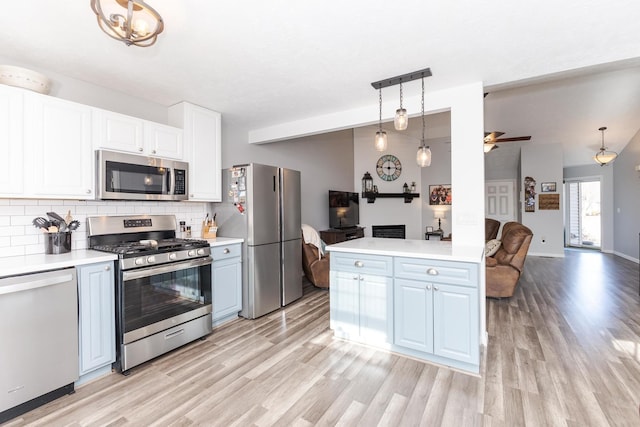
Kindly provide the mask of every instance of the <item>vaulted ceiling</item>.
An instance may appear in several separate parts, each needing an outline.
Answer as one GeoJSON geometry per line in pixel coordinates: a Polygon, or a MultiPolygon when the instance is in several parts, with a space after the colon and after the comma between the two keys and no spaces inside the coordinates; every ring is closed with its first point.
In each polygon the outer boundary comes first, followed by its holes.
{"type": "MultiPolygon", "coordinates": [[[[629,0],[581,0],[521,2],[481,2],[474,0],[438,1],[408,0],[401,3],[377,0],[284,2],[280,1],[209,2],[193,0],[146,0],[164,17],[165,29],[153,47],[128,47],[108,37],[99,29],[89,1],[62,1],[22,0],[4,5],[0,20],[1,55],[29,68],[50,70],[168,106],[184,99],[221,112],[227,126],[238,126],[247,131],[342,110],[372,106],[372,121],[377,117],[377,95],[370,82],[431,66],[434,75],[428,79],[428,92],[482,80],[489,95],[485,99],[485,129],[506,132],[505,136],[532,135],[531,143],[562,143],[566,165],[587,164],[600,143],[599,126],[607,126],[606,143],[619,152],[640,128],[640,45],[637,34],[640,2],[629,0]]],[[[418,94],[420,85],[406,85],[406,96],[418,94]]],[[[396,90],[389,88],[384,97],[397,97],[396,90]]]]}

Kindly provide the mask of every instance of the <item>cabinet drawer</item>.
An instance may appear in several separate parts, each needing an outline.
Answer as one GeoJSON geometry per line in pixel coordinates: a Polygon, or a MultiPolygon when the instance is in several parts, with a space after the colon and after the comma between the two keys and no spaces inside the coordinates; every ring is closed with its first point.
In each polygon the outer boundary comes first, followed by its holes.
{"type": "Polygon", "coordinates": [[[214,261],[215,261],[241,256],[241,244],[233,244],[229,245],[216,246],[211,248],[211,253],[214,261]]]}
{"type": "Polygon", "coordinates": [[[373,255],[369,255],[335,252],[331,252],[330,261],[330,266],[331,270],[368,274],[374,274],[386,276],[393,276],[393,266],[392,257],[373,255]]]}
{"type": "Polygon", "coordinates": [[[399,257],[395,259],[395,277],[409,279],[467,286],[472,287],[477,287],[478,277],[478,266],[472,263],[468,263],[444,261],[438,261],[423,259],[399,257]]]}

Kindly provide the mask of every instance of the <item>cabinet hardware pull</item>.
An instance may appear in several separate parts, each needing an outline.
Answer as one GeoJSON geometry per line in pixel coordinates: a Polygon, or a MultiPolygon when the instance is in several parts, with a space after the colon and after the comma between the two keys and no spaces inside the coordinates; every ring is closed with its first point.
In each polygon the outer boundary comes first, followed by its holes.
{"type": "Polygon", "coordinates": [[[426,271],[428,275],[430,275],[435,276],[439,274],[438,270],[437,270],[434,268],[430,268],[426,271]]]}
{"type": "Polygon", "coordinates": [[[438,291],[440,289],[438,287],[434,285],[433,287],[434,291],[438,291]]]}
{"type": "Polygon", "coordinates": [[[110,271],[111,270],[110,266],[105,266],[104,270],[106,271],[110,271]]]}
{"type": "Polygon", "coordinates": [[[230,252],[231,251],[227,248],[226,247],[223,251],[224,254],[229,254],[230,252]]]}
{"type": "Polygon", "coordinates": [[[137,151],[142,152],[143,150],[143,148],[141,147],[137,149],[139,150],[137,151]]]}
{"type": "Polygon", "coordinates": [[[358,276],[354,276],[353,279],[354,280],[359,280],[358,276]]]}
{"type": "Polygon", "coordinates": [[[86,192],[86,194],[91,194],[92,193],[91,189],[87,189],[86,192]]]}
{"type": "Polygon", "coordinates": [[[360,268],[364,266],[364,263],[361,261],[355,261],[354,264],[354,266],[360,268]]]}
{"type": "Polygon", "coordinates": [[[156,150],[152,150],[152,154],[156,154],[156,150]]]}
{"type": "Polygon", "coordinates": [[[431,290],[431,285],[427,285],[426,288],[427,290],[431,290]]]}

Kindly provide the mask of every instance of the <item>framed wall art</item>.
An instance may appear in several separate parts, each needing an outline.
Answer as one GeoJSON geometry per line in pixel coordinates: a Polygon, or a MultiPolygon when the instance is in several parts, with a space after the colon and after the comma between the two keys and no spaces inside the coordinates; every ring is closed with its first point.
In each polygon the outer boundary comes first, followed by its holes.
{"type": "Polygon", "coordinates": [[[556,192],[556,182],[542,182],[541,185],[541,192],[556,192]]]}
{"type": "Polygon", "coordinates": [[[429,205],[451,205],[452,192],[451,191],[451,184],[442,184],[438,185],[429,185],[429,205]]]}

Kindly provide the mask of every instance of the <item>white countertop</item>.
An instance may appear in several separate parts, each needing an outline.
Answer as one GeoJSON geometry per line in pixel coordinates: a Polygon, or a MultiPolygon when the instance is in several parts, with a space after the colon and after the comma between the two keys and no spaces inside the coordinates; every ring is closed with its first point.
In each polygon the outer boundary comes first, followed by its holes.
{"type": "Polygon", "coordinates": [[[0,258],[0,277],[32,273],[49,270],[59,269],[81,265],[97,263],[116,260],[118,255],[91,250],[75,250],[64,254],[38,254],[0,258]]]}
{"type": "Polygon", "coordinates": [[[209,243],[211,247],[213,247],[233,244],[242,243],[244,242],[244,239],[240,238],[222,237],[218,237],[215,239],[206,239],[209,243]]]}
{"type": "Polygon", "coordinates": [[[453,246],[450,241],[400,239],[378,238],[366,237],[364,238],[354,239],[339,243],[327,246],[326,250],[336,252],[355,253],[377,255],[396,256],[417,258],[478,263],[482,261],[484,246],[453,246]]]}

